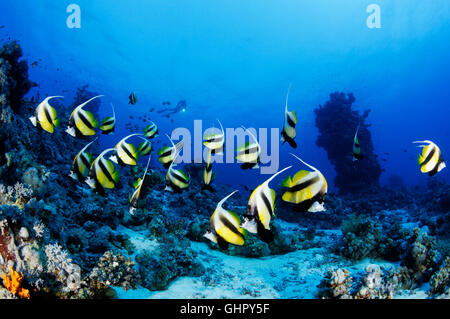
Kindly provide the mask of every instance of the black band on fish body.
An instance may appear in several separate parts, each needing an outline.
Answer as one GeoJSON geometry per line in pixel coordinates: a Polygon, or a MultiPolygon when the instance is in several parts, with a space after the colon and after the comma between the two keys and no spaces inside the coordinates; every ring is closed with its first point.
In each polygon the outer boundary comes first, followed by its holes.
{"type": "Polygon", "coordinates": [[[78,112],[79,117],[82,122],[90,129],[93,130],[95,129],[90,122],[81,112],[82,111],[78,112]]]}
{"type": "MultiPolygon", "coordinates": [[[[53,124],[53,122],[50,113],[49,115],[48,110],[45,106],[44,108],[44,113],[47,120],[52,126],[53,124]]],[[[37,120],[37,117],[36,118],[37,120]]]]}
{"type": "Polygon", "coordinates": [[[242,234],[239,231],[230,221],[223,216],[220,216],[219,219],[230,231],[242,238],[243,238],[242,234]]]}
{"type": "Polygon", "coordinates": [[[295,124],[296,125],[290,116],[288,114],[287,118],[287,122],[290,127],[295,128],[295,124]]]}
{"type": "Polygon", "coordinates": [[[103,173],[107,178],[107,179],[115,185],[116,183],[112,177],[110,173],[107,168],[101,160],[101,158],[98,162],[98,164],[100,168],[103,173]]]}
{"type": "Polygon", "coordinates": [[[432,147],[431,151],[429,153],[422,163],[421,162],[420,166],[424,166],[429,162],[430,162],[435,153],[436,150],[435,147],[432,147]]]}
{"type": "Polygon", "coordinates": [[[304,182],[293,186],[288,189],[288,191],[293,193],[296,192],[300,191],[314,184],[320,180],[318,175],[304,182]]]}
{"type": "Polygon", "coordinates": [[[270,201],[264,193],[265,192],[261,192],[261,197],[262,195],[263,202],[267,209],[270,215],[274,214],[273,213],[272,207],[270,201]]]}

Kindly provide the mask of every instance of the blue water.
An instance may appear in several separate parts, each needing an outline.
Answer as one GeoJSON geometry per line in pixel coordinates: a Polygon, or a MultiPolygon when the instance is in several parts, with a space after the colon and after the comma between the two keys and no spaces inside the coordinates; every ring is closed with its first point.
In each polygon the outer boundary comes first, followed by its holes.
{"type": "MultiPolygon", "coordinates": [[[[375,0],[381,9],[381,29],[368,29],[366,7],[375,1],[331,0],[310,1],[288,0],[170,1],[76,0],[81,9],[81,29],[69,29],[66,24],[68,1],[32,0],[0,1],[0,39],[18,39],[29,62],[39,60],[38,67],[30,68],[30,78],[41,85],[27,95],[65,95],[64,104],[70,105],[76,88],[88,83],[90,90],[103,94],[101,112],[105,116],[110,115],[109,101],[115,104],[118,123],[115,135],[101,138],[102,145],[111,146],[129,132],[124,129],[129,117],[147,114],[150,107],[161,108],[161,101],[171,100],[173,107],[180,99],[187,99],[187,111],[172,117],[174,121],[152,114],[151,119],[159,125],[161,139],[166,143],[164,135],[176,127],[192,129],[194,119],[203,120],[203,127],[217,125],[217,117],[227,127],[281,128],[283,124],[284,101],[288,85],[292,83],[289,106],[298,113],[296,153],[322,171],[333,190],[334,169],[328,160],[326,152],[315,144],[318,132],[315,126],[313,109],[327,101],[330,93],[336,91],[353,92],[356,98],[355,110],[372,109],[368,119],[376,153],[383,157],[385,152],[392,154],[381,165],[385,170],[380,181],[385,184],[392,174],[400,175],[407,184],[424,184],[428,178],[420,173],[415,160],[418,153],[411,141],[429,139],[439,144],[445,159],[450,152],[449,104],[450,94],[448,79],[450,72],[450,2],[446,0],[423,1],[419,0],[401,1],[375,0]],[[136,90],[139,100],[134,106],[128,104],[128,95],[136,90]]],[[[217,164],[217,183],[256,185],[267,177],[255,170],[243,172],[237,164],[217,164]]],[[[287,144],[280,147],[280,169],[289,164],[299,165],[287,154],[293,150],[287,144]]],[[[438,177],[449,182],[449,169],[443,169],[438,177]]]]}

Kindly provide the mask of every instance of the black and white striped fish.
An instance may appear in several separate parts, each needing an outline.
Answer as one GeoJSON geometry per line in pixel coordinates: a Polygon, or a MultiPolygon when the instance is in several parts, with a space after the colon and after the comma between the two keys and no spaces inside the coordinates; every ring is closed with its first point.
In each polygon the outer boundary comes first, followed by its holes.
{"type": "Polygon", "coordinates": [[[295,127],[297,123],[297,117],[295,111],[288,111],[288,98],[290,89],[290,85],[286,97],[285,114],[284,118],[284,122],[283,129],[281,133],[281,140],[283,145],[286,141],[292,148],[297,148],[297,145],[295,141],[296,134],[296,130],[295,127]]]}
{"type": "Polygon", "coordinates": [[[144,136],[148,138],[153,138],[158,136],[158,128],[154,122],[150,121],[151,124],[147,125],[144,129],[144,136]]]}
{"type": "Polygon", "coordinates": [[[135,146],[131,143],[128,143],[125,141],[134,136],[142,136],[142,134],[132,134],[127,136],[118,142],[114,148],[115,152],[110,158],[110,160],[122,166],[129,165],[133,166],[136,165],[139,155],[138,151],[137,151],[135,146]]]}
{"type": "Polygon", "coordinates": [[[129,104],[135,105],[136,104],[138,100],[135,92],[132,92],[129,96],[129,104]]]}
{"type": "Polygon", "coordinates": [[[152,143],[146,139],[142,138],[143,140],[139,146],[138,145],[138,150],[139,156],[149,155],[152,149],[152,143]]]}
{"type": "Polygon", "coordinates": [[[61,96],[49,96],[44,99],[37,107],[35,111],[35,115],[29,118],[33,125],[50,133],[54,133],[54,128],[58,127],[60,119],[57,117],[57,113],[55,109],[48,103],[49,100],[55,98],[64,98],[61,96]]]}
{"type": "Polygon", "coordinates": [[[446,167],[440,148],[433,142],[428,140],[422,141],[415,141],[412,143],[423,143],[426,145],[419,145],[422,149],[422,153],[418,157],[418,164],[422,173],[427,173],[432,176],[439,172],[446,167]]]}
{"type": "Polygon", "coordinates": [[[273,175],[253,191],[250,197],[247,207],[247,211],[244,217],[241,227],[252,233],[257,233],[264,242],[268,243],[273,242],[274,236],[270,229],[270,223],[272,215],[275,216],[274,212],[275,208],[275,191],[268,186],[269,182],[284,171],[291,167],[290,165],[273,175]]]}
{"type": "Polygon", "coordinates": [[[172,146],[163,146],[165,147],[159,149],[158,152],[158,161],[162,164],[164,168],[166,168],[170,167],[176,156],[177,152],[181,151],[184,145],[184,140],[179,141],[176,145],[175,145],[170,137],[166,134],[166,135],[170,142],[172,146]]]}
{"type": "Polygon", "coordinates": [[[135,189],[129,200],[131,205],[130,210],[129,209],[130,214],[134,214],[134,211],[138,208],[139,202],[140,197],[144,191],[143,186],[145,182],[145,178],[146,178],[149,165],[151,157],[149,156],[148,162],[143,177],[138,179],[133,185],[135,189]]]}
{"type": "Polygon", "coordinates": [[[84,181],[91,187],[101,194],[104,194],[104,189],[110,189],[114,188],[117,184],[119,179],[119,172],[114,166],[112,162],[104,158],[107,153],[114,150],[112,147],[103,151],[93,162],[91,166],[88,178],[84,181]]]}
{"type": "Polygon", "coordinates": [[[288,188],[282,196],[283,200],[297,205],[297,210],[302,211],[317,212],[325,210],[324,205],[324,199],[327,192],[327,183],[322,173],[314,167],[308,164],[298,157],[291,153],[290,154],[314,171],[310,171],[302,170],[296,173],[293,177],[289,176],[282,182],[281,186],[288,188]]]}
{"type": "Polygon", "coordinates": [[[92,113],[83,109],[84,106],[90,102],[95,99],[104,96],[100,95],[92,98],[76,107],[71,114],[66,132],[71,136],[76,137],[83,138],[83,137],[95,135],[95,130],[98,126],[98,121],[94,117],[92,113]]]}
{"type": "Polygon", "coordinates": [[[175,164],[176,166],[175,161],[179,153],[179,151],[177,151],[173,161],[172,162],[167,172],[166,177],[166,186],[165,190],[179,193],[180,192],[188,187],[190,183],[190,179],[189,177],[183,170],[174,168],[175,164]]]}
{"type": "Polygon", "coordinates": [[[236,159],[243,164],[241,164],[241,168],[244,169],[255,168],[253,169],[259,168],[261,148],[255,136],[251,132],[251,131],[243,127],[250,135],[253,139],[255,143],[246,142],[244,145],[237,148],[237,154],[236,159]]]}
{"type": "Polygon", "coordinates": [[[360,125],[358,125],[357,129],[354,136],[353,147],[352,156],[353,154],[353,161],[359,160],[363,158],[364,157],[361,152],[360,145],[359,141],[357,136],[359,131],[360,125]]]}
{"type": "Polygon", "coordinates": [[[96,138],[85,146],[83,148],[76,156],[74,159],[71,170],[69,176],[72,178],[81,182],[84,182],[89,173],[93,160],[92,154],[90,152],[86,152],[86,150],[91,144],[97,140],[96,138]]]}
{"type": "Polygon", "coordinates": [[[215,133],[209,134],[204,136],[204,140],[203,145],[207,148],[214,154],[220,155],[223,154],[223,150],[225,139],[225,135],[223,127],[220,121],[218,120],[219,124],[221,128],[221,133],[215,133]]]}
{"type": "Polygon", "coordinates": [[[103,120],[99,128],[102,132],[102,134],[111,134],[114,132],[116,124],[116,117],[113,105],[111,102],[112,112],[113,110],[113,116],[111,117],[107,117],[104,119],[103,120]]]}
{"type": "Polygon", "coordinates": [[[213,187],[211,185],[216,175],[216,174],[212,172],[212,170],[211,155],[212,151],[208,149],[207,152],[207,158],[206,165],[203,172],[203,183],[202,190],[208,190],[212,192],[214,191],[213,187]]]}
{"type": "Polygon", "coordinates": [[[210,219],[210,223],[209,230],[203,235],[213,242],[218,244],[220,248],[226,250],[231,242],[232,244],[241,246],[245,244],[246,230],[240,226],[240,219],[238,215],[231,211],[225,210],[222,206],[225,201],[235,193],[238,191],[236,190],[224,198],[218,203],[214,212],[210,219]]]}

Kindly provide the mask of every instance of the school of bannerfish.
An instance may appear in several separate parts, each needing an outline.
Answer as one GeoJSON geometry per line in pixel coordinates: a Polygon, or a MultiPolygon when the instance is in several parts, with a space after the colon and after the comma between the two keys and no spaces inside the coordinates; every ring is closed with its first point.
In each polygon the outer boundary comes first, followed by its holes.
{"type": "MultiPolygon", "coordinates": [[[[84,182],[100,194],[105,195],[105,189],[113,189],[119,181],[119,170],[114,164],[121,166],[135,166],[140,157],[148,155],[147,165],[143,176],[133,183],[134,190],[129,199],[131,215],[139,206],[140,199],[145,193],[145,180],[150,162],[152,148],[151,139],[158,137],[158,126],[153,122],[144,128],[144,133],[135,133],[124,137],[114,147],[105,149],[94,159],[88,148],[97,138],[91,141],[76,154],[69,175],[72,178],[80,182],[84,182]],[[127,141],[133,137],[142,141],[138,147],[127,141]],[[107,160],[106,155],[109,153],[113,153],[107,160]]],[[[275,216],[275,191],[269,187],[269,182],[293,166],[289,166],[274,174],[263,183],[255,188],[250,196],[245,214],[241,218],[234,212],[224,209],[222,204],[238,190],[228,195],[219,202],[209,221],[209,230],[203,235],[223,249],[227,249],[230,244],[243,246],[249,233],[257,234],[262,241],[269,243],[273,241],[274,236],[270,229],[271,218],[275,216]]],[[[311,170],[300,170],[292,176],[288,176],[280,183],[285,189],[282,200],[296,205],[299,211],[320,212],[325,210],[324,203],[328,186],[325,178],[319,170],[292,153],[290,154],[311,170]]],[[[75,138],[87,138],[95,135],[97,127],[104,134],[113,134],[116,126],[116,115],[112,104],[112,116],[104,119],[99,123],[92,113],[83,108],[90,102],[104,95],[98,95],[77,106],[71,114],[66,132],[75,138]]],[[[184,145],[183,139],[176,144],[166,135],[171,144],[158,150],[158,160],[166,170],[166,191],[180,192],[190,186],[190,176],[181,169],[176,169],[176,160],[184,145]]],[[[216,174],[212,172],[211,154],[223,155],[225,136],[222,124],[218,121],[221,129],[220,133],[205,134],[203,144],[207,150],[207,158],[203,173],[203,190],[214,191],[212,184],[216,174]]],[[[418,157],[418,164],[422,173],[432,176],[446,167],[441,151],[437,145],[428,139],[423,141],[415,141],[422,150],[418,157]]],[[[62,100],[63,96],[48,96],[39,104],[30,120],[34,126],[51,134],[60,124],[55,108],[50,105],[49,101],[58,98],[62,100]]],[[[256,137],[247,129],[243,127],[253,141],[236,148],[236,157],[242,169],[259,168],[261,148],[256,137]]],[[[287,142],[292,148],[298,148],[295,141],[297,118],[295,111],[288,111],[289,86],[285,104],[284,121],[280,139],[283,144],[287,142]]],[[[361,125],[358,125],[354,136],[352,153],[353,161],[364,159],[357,136],[361,125]]],[[[137,104],[137,97],[134,92],[129,95],[129,104],[137,104]]]]}

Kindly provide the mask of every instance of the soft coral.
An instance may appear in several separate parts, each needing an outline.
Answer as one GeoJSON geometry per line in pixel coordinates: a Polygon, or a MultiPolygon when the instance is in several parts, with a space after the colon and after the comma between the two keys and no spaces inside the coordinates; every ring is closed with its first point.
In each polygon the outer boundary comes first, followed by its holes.
{"type": "Polygon", "coordinates": [[[29,290],[25,289],[21,287],[21,283],[23,279],[23,274],[18,272],[14,271],[12,267],[10,267],[10,275],[11,279],[5,274],[2,275],[4,285],[9,291],[15,295],[17,295],[22,298],[30,299],[30,295],[29,290]]]}

